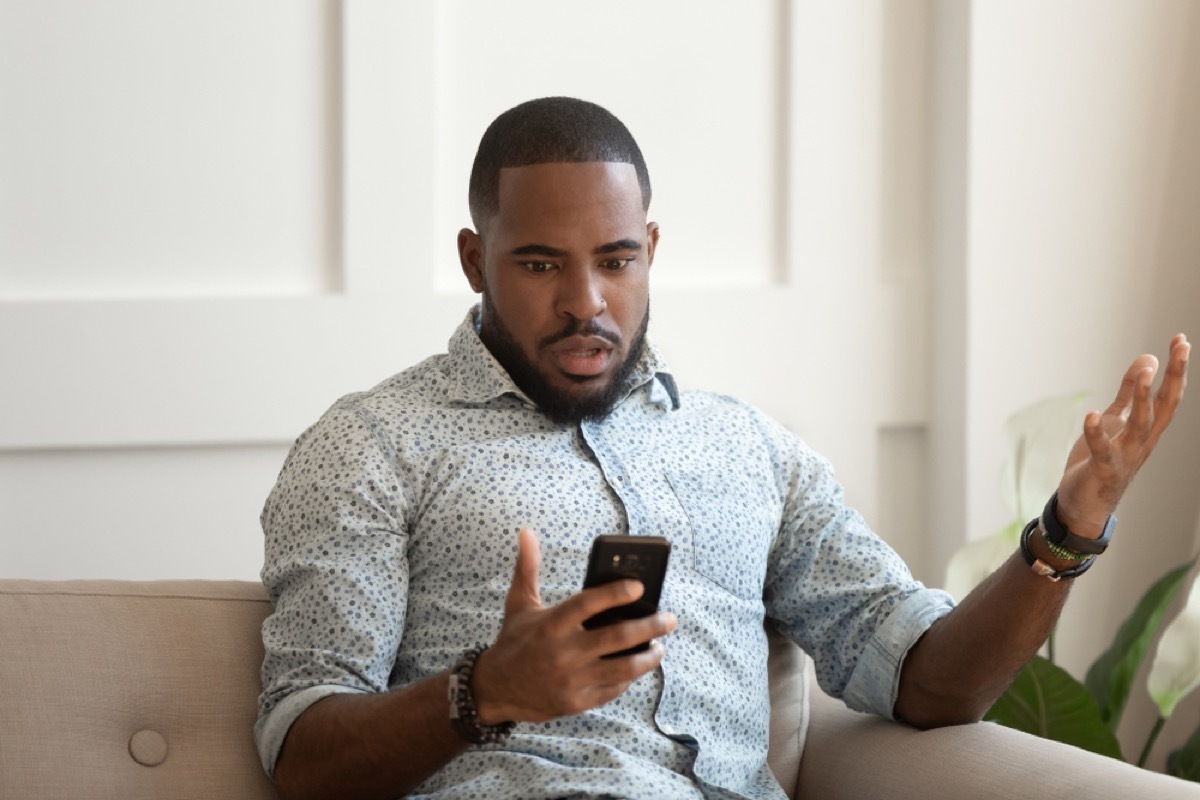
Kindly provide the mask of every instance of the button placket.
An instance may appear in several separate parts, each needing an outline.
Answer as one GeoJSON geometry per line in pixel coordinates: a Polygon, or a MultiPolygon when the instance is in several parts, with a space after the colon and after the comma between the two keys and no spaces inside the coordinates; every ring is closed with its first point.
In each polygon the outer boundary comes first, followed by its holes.
{"type": "Polygon", "coordinates": [[[617,497],[625,512],[628,535],[640,535],[648,531],[648,518],[639,495],[630,483],[626,472],[620,460],[605,442],[600,427],[595,423],[585,422],[580,425],[581,434],[609,487],[617,497]]]}

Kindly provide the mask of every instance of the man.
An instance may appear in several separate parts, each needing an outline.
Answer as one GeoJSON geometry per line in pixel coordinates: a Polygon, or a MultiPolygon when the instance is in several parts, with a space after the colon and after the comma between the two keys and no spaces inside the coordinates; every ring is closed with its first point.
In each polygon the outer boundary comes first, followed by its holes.
{"type": "Polygon", "coordinates": [[[481,299],[442,354],[338,403],[298,440],[262,513],[267,549],[263,577],[277,608],[264,627],[264,689],[255,734],[265,764],[285,797],[783,797],[765,764],[768,714],[763,616],[812,654],[821,685],[853,707],[927,727],[977,720],[1046,638],[1074,576],[1084,570],[1127,483],[1156,444],[1183,394],[1189,344],[1176,336],[1161,389],[1150,395],[1158,362],[1150,355],[1133,361],[1109,410],[1088,415],[1044,526],[1031,525],[1021,551],[955,609],[946,594],[922,587],[854,511],[847,509],[827,463],[763,414],[735,400],[697,392],[682,393],[648,340],[649,276],[660,229],[646,218],[651,186],[638,146],[620,121],[598,106],[560,97],[524,103],[500,116],[483,136],[472,172],[469,201],[475,229],[459,232],[458,247],[464,274],[481,299]],[[630,580],[580,591],[590,541],[606,532],[666,536],[674,547],[660,614],[596,630],[584,629],[584,619],[639,596],[641,585],[630,580]],[[602,656],[648,641],[649,650],[615,659],[602,656]]]}

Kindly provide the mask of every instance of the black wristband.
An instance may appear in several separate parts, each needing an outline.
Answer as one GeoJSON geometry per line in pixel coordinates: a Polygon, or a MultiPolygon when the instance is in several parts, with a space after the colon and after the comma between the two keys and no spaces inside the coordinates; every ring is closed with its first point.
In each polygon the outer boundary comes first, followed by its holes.
{"type": "Polygon", "coordinates": [[[456,732],[464,739],[473,744],[492,744],[503,745],[515,727],[515,722],[507,721],[494,725],[484,725],[480,723],[472,688],[471,680],[476,660],[487,649],[487,645],[476,645],[474,648],[467,650],[454,667],[449,678],[449,686],[450,720],[456,732]]]}
{"type": "Polygon", "coordinates": [[[1082,537],[1071,533],[1059,519],[1057,515],[1058,494],[1056,490],[1051,496],[1044,509],[1041,518],[1042,526],[1046,540],[1057,546],[1082,555],[1100,555],[1106,550],[1115,528],[1116,516],[1108,514],[1101,536],[1095,539],[1082,537]]]}

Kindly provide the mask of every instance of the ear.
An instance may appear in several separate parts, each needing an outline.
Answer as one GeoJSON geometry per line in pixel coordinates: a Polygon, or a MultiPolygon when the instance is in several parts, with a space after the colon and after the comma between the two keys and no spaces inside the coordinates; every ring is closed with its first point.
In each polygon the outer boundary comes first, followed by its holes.
{"type": "Polygon", "coordinates": [[[471,229],[464,228],[458,234],[457,243],[461,267],[473,291],[478,294],[483,292],[485,284],[483,272],[483,246],[481,237],[471,229]]]}
{"type": "Polygon", "coordinates": [[[655,222],[647,222],[647,237],[646,241],[648,265],[652,266],[659,237],[659,225],[655,222]]]}

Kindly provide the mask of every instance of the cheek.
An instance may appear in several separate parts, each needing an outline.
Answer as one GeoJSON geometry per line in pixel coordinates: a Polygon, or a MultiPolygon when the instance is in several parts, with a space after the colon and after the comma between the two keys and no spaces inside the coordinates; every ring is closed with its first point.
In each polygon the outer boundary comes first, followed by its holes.
{"type": "Polygon", "coordinates": [[[499,278],[494,272],[487,275],[486,289],[494,309],[510,323],[517,322],[527,313],[528,301],[527,295],[509,281],[499,278]]]}
{"type": "Polygon", "coordinates": [[[544,329],[548,326],[553,327],[554,323],[546,319],[547,312],[533,292],[524,291],[508,286],[498,286],[489,285],[488,295],[493,313],[505,328],[510,336],[526,355],[532,357],[536,341],[547,334],[544,329]]]}
{"type": "Polygon", "coordinates": [[[502,295],[499,305],[501,312],[505,314],[508,322],[516,331],[527,331],[537,328],[542,322],[546,310],[533,292],[516,291],[511,289],[502,295]]]}
{"type": "MultiPolygon", "coordinates": [[[[621,327],[626,329],[626,334],[632,334],[641,323],[646,313],[648,306],[648,290],[643,284],[620,292],[616,298],[619,304],[619,311],[614,312],[619,316],[621,327]]],[[[610,308],[614,305],[610,299],[610,308]]]]}

